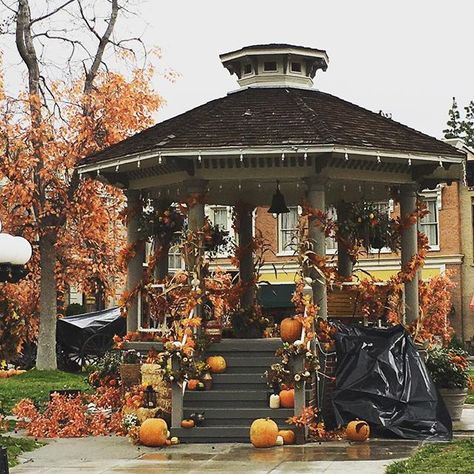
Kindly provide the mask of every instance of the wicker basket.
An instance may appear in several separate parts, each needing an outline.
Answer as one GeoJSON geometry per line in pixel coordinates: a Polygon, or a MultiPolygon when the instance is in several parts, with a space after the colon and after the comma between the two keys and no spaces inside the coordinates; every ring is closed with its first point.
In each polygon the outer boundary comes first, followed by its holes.
{"type": "Polygon", "coordinates": [[[141,364],[121,364],[119,369],[123,387],[130,387],[134,385],[138,385],[141,384],[141,372],[140,370],[141,364]]]}
{"type": "Polygon", "coordinates": [[[151,385],[157,396],[157,406],[161,408],[165,411],[171,411],[171,388],[170,384],[163,380],[161,373],[161,367],[157,364],[142,364],[141,368],[142,380],[142,384],[145,386],[151,385]]]}

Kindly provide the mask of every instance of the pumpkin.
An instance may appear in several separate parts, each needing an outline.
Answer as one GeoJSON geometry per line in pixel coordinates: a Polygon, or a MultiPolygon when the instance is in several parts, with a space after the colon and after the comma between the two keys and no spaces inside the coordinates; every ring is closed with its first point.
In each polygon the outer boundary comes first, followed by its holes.
{"type": "Polygon", "coordinates": [[[281,446],[284,445],[284,441],[283,437],[278,435],[276,439],[275,445],[277,446],[281,446]]]}
{"type": "Polygon", "coordinates": [[[199,380],[195,379],[190,379],[187,384],[187,386],[188,390],[192,391],[196,390],[197,386],[199,382],[199,380]]]}
{"type": "Polygon", "coordinates": [[[295,432],[291,430],[279,430],[278,435],[282,437],[285,445],[291,445],[295,443],[295,432]]]}
{"type": "Polygon", "coordinates": [[[162,419],[158,418],[149,418],[144,421],[140,427],[139,435],[140,443],[146,446],[153,447],[162,446],[166,445],[168,429],[166,422],[162,419]]]}
{"type": "Polygon", "coordinates": [[[294,406],[294,389],[285,389],[280,391],[280,406],[283,408],[293,408],[294,406]]]}
{"type": "Polygon", "coordinates": [[[297,340],[300,339],[302,330],[302,323],[298,319],[292,318],[286,318],[281,321],[280,328],[280,333],[282,341],[285,342],[292,343],[297,340]]]}
{"type": "Polygon", "coordinates": [[[347,425],[346,432],[347,439],[353,441],[363,441],[367,440],[370,434],[370,428],[367,422],[359,420],[354,420],[356,421],[352,421],[347,425]]]}
{"type": "Polygon", "coordinates": [[[254,447],[259,448],[264,448],[271,447],[275,446],[278,434],[278,427],[276,423],[272,420],[268,418],[265,419],[261,418],[253,421],[250,430],[250,440],[254,447]]]}
{"type": "Polygon", "coordinates": [[[221,373],[225,372],[226,368],[226,363],[225,359],[221,356],[211,356],[207,358],[206,362],[210,369],[211,373],[221,373]]]}
{"type": "Polygon", "coordinates": [[[195,425],[195,424],[194,420],[190,419],[183,419],[181,422],[181,427],[184,428],[189,429],[194,427],[195,425]]]}

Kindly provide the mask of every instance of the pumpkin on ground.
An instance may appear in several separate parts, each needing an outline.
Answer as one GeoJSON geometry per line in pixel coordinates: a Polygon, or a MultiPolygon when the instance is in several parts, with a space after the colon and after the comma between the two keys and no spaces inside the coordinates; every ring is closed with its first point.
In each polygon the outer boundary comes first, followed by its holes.
{"type": "Polygon", "coordinates": [[[221,373],[225,372],[226,368],[226,362],[223,356],[211,356],[207,358],[206,362],[210,369],[211,373],[221,373]]]}
{"type": "Polygon", "coordinates": [[[195,421],[192,419],[183,419],[181,423],[181,427],[184,428],[189,429],[194,427],[195,425],[195,421]]]}
{"type": "Polygon", "coordinates": [[[285,408],[293,408],[294,406],[294,389],[285,389],[280,391],[280,407],[285,408]]]}
{"type": "Polygon", "coordinates": [[[140,427],[139,435],[140,443],[146,446],[153,447],[163,446],[166,445],[168,430],[167,424],[163,419],[159,418],[149,418],[144,421],[140,427]]]}
{"type": "Polygon", "coordinates": [[[278,427],[276,423],[272,420],[268,418],[261,418],[253,421],[250,430],[250,440],[254,447],[259,448],[264,448],[271,447],[275,446],[278,434],[278,427]]]}
{"type": "Polygon", "coordinates": [[[300,339],[302,330],[302,323],[298,319],[294,318],[286,318],[281,321],[280,328],[280,333],[282,341],[285,342],[292,343],[300,339]]]}
{"type": "Polygon", "coordinates": [[[350,422],[347,426],[346,431],[346,436],[348,440],[355,441],[363,441],[367,440],[370,434],[370,428],[367,422],[359,420],[355,420],[350,422]]]}
{"type": "Polygon", "coordinates": [[[295,443],[295,440],[296,436],[294,431],[292,430],[279,430],[278,435],[282,437],[285,445],[291,445],[295,443]]]}

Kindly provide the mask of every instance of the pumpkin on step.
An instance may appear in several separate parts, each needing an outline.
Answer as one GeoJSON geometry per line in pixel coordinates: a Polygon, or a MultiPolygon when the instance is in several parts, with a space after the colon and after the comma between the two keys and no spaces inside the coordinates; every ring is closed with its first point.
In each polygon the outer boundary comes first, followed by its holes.
{"type": "Polygon", "coordinates": [[[209,366],[211,373],[221,373],[225,372],[226,368],[226,362],[223,356],[211,356],[207,358],[206,363],[209,366]]]}
{"type": "Polygon", "coordinates": [[[181,422],[181,427],[184,428],[189,429],[194,427],[195,425],[195,421],[192,419],[183,419],[181,422]]]}
{"type": "Polygon", "coordinates": [[[280,391],[280,406],[283,408],[293,408],[294,406],[294,389],[285,389],[280,391]]]}
{"type": "Polygon", "coordinates": [[[291,430],[279,430],[278,435],[282,437],[285,445],[291,445],[295,443],[295,432],[291,430]]]}
{"type": "Polygon", "coordinates": [[[199,380],[195,379],[190,379],[187,384],[187,389],[191,391],[193,391],[197,389],[197,386],[199,382],[199,380]]]}
{"type": "Polygon", "coordinates": [[[254,447],[259,448],[264,448],[271,447],[275,446],[278,434],[278,427],[276,423],[272,420],[268,418],[261,418],[253,421],[250,430],[250,440],[254,447]]]}
{"type": "Polygon", "coordinates": [[[168,430],[167,424],[163,419],[157,418],[149,418],[144,421],[140,427],[139,435],[140,443],[146,446],[153,447],[163,446],[166,445],[168,430]]]}
{"type": "Polygon", "coordinates": [[[346,431],[346,436],[348,440],[353,441],[363,441],[367,440],[370,434],[370,428],[367,422],[359,420],[355,420],[350,422],[347,426],[346,431]]]}
{"type": "Polygon", "coordinates": [[[300,339],[302,330],[302,323],[298,319],[294,318],[286,318],[281,321],[280,328],[280,333],[282,341],[285,342],[292,343],[300,339]]]}

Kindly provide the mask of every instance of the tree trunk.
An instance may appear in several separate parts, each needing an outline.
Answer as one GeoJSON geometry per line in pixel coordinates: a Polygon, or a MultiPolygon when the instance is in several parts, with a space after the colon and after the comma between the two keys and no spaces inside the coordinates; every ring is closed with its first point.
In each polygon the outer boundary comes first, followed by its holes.
{"type": "Polygon", "coordinates": [[[56,325],[57,319],[56,308],[57,296],[55,275],[56,251],[55,244],[53,236],[46,236],[41,239],[39,244],[40,258],[40,270],[41,274],[40,283],[40,320],[36,366],[37,370],[57,370],[56,351],[56,325]]]}

